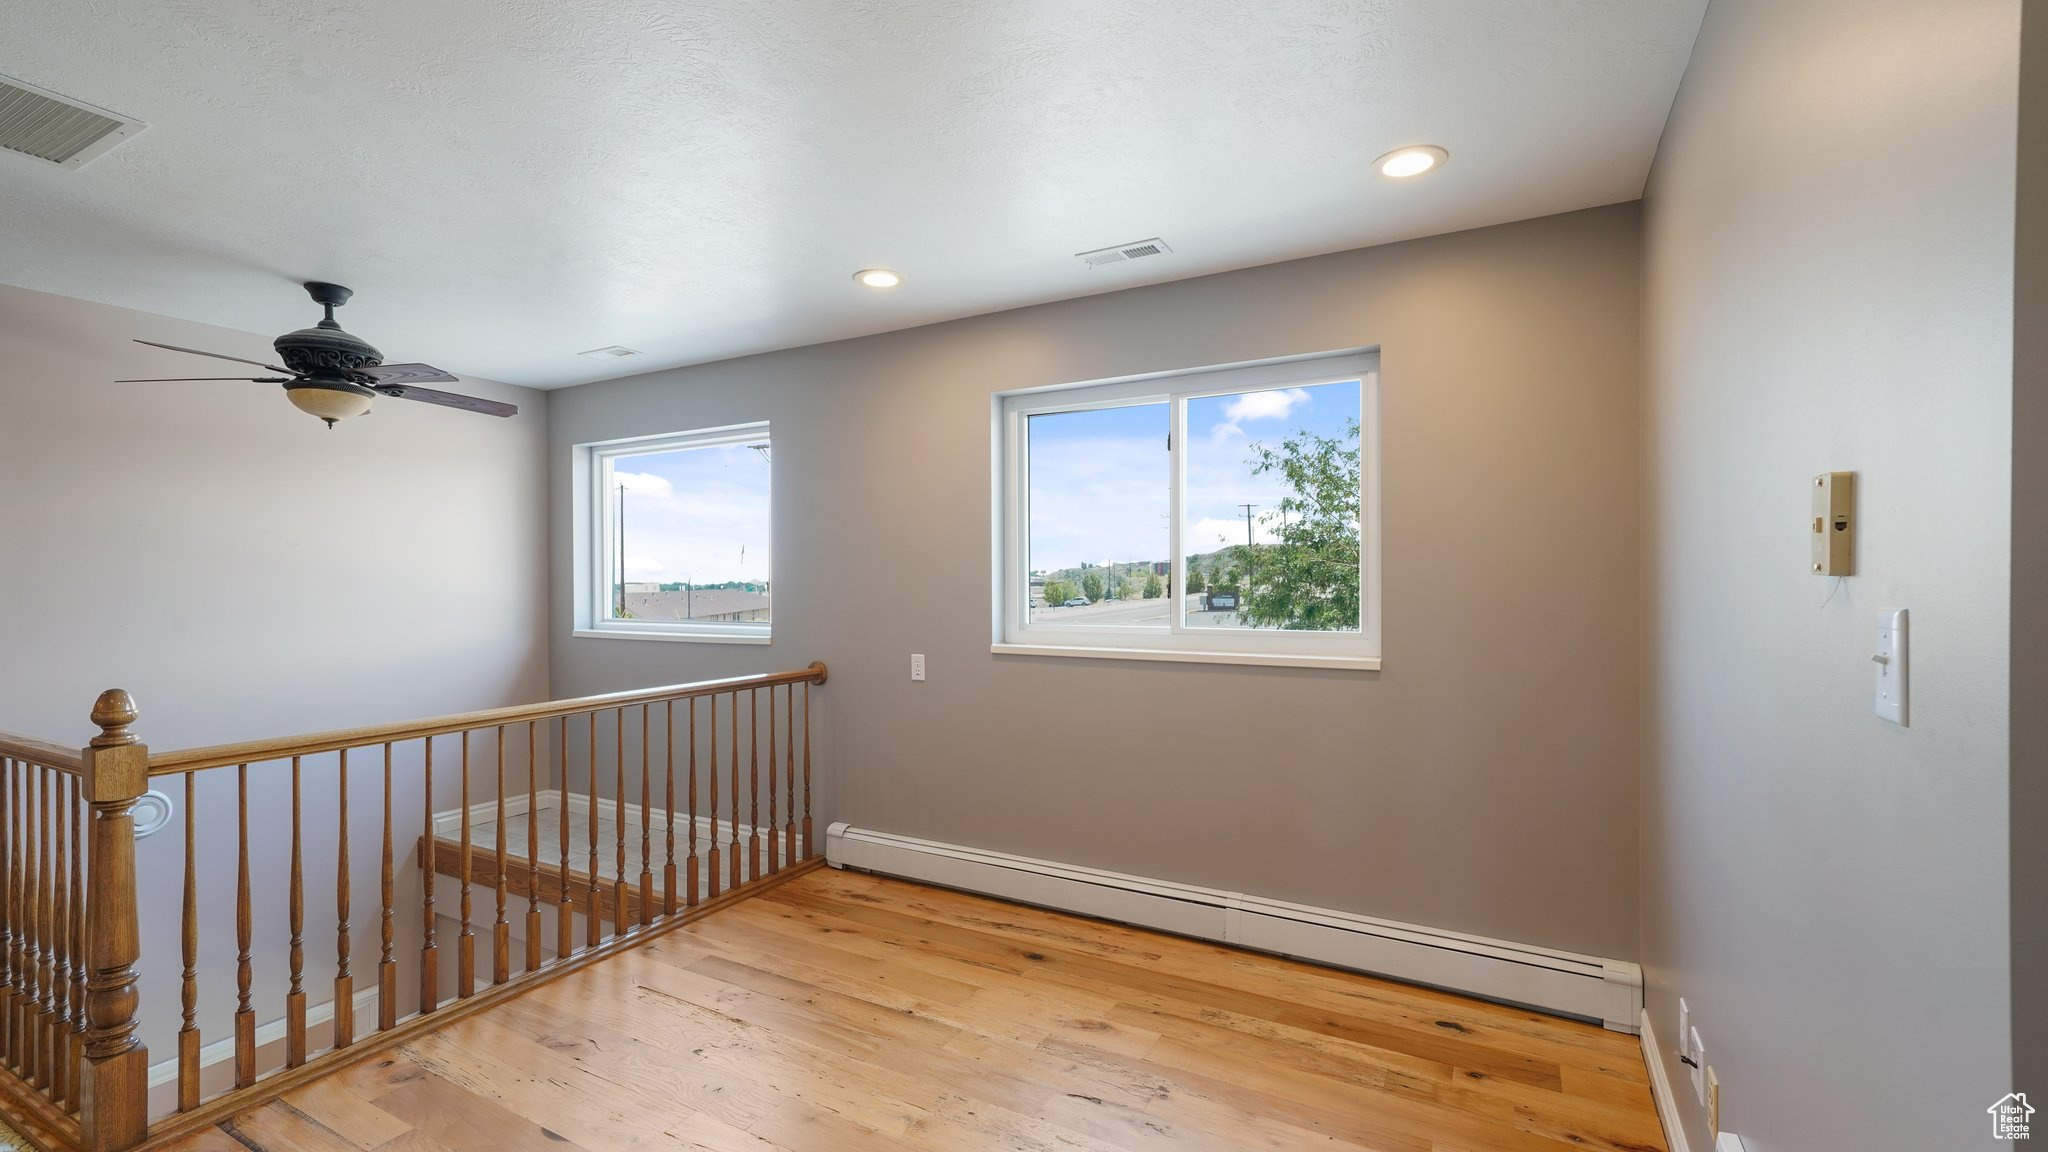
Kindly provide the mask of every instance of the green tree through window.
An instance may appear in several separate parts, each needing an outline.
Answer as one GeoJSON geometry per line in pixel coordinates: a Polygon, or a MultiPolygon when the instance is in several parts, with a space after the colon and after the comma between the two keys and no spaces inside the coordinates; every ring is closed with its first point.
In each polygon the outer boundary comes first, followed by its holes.
{"type": "Polygon", "coordinates": [[[1342,437],[1327,437],[1303,431],[1282,441],[1277,449],[1261,444],[1252,445],[1252,468],[1255,475],[1278,474],[1289,490],[1274,514],[1278,519],[1275,543],[1258,545],[1250,558],[1251,583],[1239,608],[1239,619],[1254,626],[1307,630],[1356,630],[1360,625],[1360,424],[1352,419],[1342,437]]]}

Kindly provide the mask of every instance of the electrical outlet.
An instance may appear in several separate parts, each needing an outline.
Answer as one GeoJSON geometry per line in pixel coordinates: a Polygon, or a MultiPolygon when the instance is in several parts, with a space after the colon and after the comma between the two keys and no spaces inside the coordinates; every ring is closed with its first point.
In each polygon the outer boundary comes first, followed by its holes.
{"type": "Polygon", "coordinates": [[[915,682],[926,681],[925,654],[911,654],[911,679],[915,682]]]}
{"type": "Polygon", "coordinates": [[[1681,1044],[1681,1057],[1692,1058],[1691,1022],[1689,1005],[1682,996],[1678,1001],[1678,1033],[1681,1044]]]}
{"type": "Polygon", "coordinates": [[[1707,1063],[1703,1043],[1696,1027],[1688,1031],[1690,1040],[1692,1065],[1690,1069],[1690,1075],[1698,1103],[1704,1107],[1707,1100],[1706,1083],[1704,1068],[1707,1063]]]}
{"type": "Polygon", "coordinates": [[[1706,1083],[1706,1108],[1709,1131],[1718,1134],[1721,1128],[1720,1121],[1720,1087],[1717,1076],[1709,1065],[1703,1070],[1706,1083]]]}

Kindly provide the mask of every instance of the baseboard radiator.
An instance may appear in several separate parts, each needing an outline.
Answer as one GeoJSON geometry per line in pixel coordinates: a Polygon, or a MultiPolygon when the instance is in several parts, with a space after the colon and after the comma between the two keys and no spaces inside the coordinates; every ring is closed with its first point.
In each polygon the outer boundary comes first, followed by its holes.
{"type": "Polygon", "coordinates": [[[829,826],[825,849],[827,864],[926,882],[1072,913],[1234,945],[1601,1023],[1616,1032],[1637,1033],[1642,1009],[1642,976],[1637,964],[1446,931],[1265,898],[856,828],[844,822],[829,826]]]}

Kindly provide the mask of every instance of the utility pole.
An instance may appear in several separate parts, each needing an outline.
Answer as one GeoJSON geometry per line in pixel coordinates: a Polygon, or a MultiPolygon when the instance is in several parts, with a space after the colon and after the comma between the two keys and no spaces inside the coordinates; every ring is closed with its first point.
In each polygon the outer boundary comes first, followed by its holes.
{"type": "Polygon", "coordinates": [[[1251,503],[1247,503],[1241,506],[1245,509],[1247,529],[1247,544],[1245,586],[1241,592],[1241,596],[1249,591],[1253,585],[1253,520],[1252,513],[1258,506],[1251,503]]]}
{"type": "Polygon", "coordinates": [[[615,618],[623,619],[627,618],[625,579],[626,572],[625,561],[625,501],[626,487],[622,482],[618,487],[618,605],[615,618]]]}

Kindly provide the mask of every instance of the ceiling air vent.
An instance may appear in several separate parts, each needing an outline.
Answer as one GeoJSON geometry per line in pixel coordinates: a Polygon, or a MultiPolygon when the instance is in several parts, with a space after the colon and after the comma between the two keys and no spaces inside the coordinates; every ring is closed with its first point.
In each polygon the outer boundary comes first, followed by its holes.
{"type": "Polygon", "coordinates": [[[1172,249],[1160,238],[1152,238],[1076,254],[1076,258],[1091,268],[1152,256],[1169,253],[1172,249]]]}
{"type": "Polygon", "coordinates": [[[0,146],[67,168],[79,168],[147,127],[139,121],[0,75],[0,146]]]}

